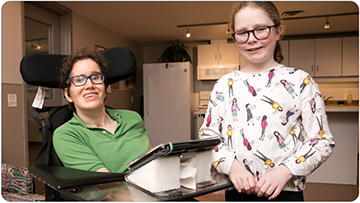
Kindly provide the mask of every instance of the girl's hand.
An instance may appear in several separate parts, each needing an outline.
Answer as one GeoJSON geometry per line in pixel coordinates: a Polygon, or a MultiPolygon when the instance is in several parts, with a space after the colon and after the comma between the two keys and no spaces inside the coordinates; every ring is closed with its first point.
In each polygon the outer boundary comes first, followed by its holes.
{"type": "Polygon", "coordinates": [[[256,181],[255,177],[241,164],[239,163],[237,159],[234,159],[234,161],[230,169],[229,173],[229,177],[234,186],[239,193],[244,192],[245,192],[249,195],[255,193],[256,181]]]}
{"type": "Polygon", "coordinates": [[[255,194],[259,197],[263,196],[268,197],[270,197],[267,199],[271,200],[275,198],[279,195],[283,188],[286,184],[292,177],[292,175],[289,169],[284,165],[280,165],[280,166],[264,174],[257,183],[255,190],[255,194]]]}

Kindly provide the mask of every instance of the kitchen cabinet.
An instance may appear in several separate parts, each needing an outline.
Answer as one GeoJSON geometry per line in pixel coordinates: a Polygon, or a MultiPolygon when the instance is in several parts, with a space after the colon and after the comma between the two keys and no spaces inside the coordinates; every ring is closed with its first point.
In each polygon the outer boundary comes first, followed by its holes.
{"type": "Polygon", "coordinates": [[[340,38],[326,38],[322,39],[316,39],[315,42],[316,43],[315,50],[316,48],[315,55],[315,62],[316,66],[314,67],[315,71],[315,76],[341,76],[341,55],[342,39],[340,38]]]}
{"type": "Polygon", "coordinates": [[[344,37],[343,40],[343,52],[342,71],[342,75],[345,76],[358,76],[359,74],[359,37],[344,37]]]}
{"type": "Polygon", "coordinates": [[[226,44],[219,44],[203,45],[199,45],[198,48],[198,65],[200,66],[213,65],[221,65],[236,64],[240,64],[240,56],[238,52],[234,43],[230,43],[226,44]]]}
{"type": "Polygon", "coordinates": [[[312,76],[322,77],[333,76],[341,76],[341,56],[342,38],[322,38],[320,39],[310,39],[294,40],[290,40],[289,45],[289,66],[301,69],[307,72],[312,76]]]}
{"type": "Polygon", "coordinates": [[[289,45],[289,66],[292,67],[301,69],[309,73],[313,76],[315,74],[311,74],[314,72],[314,62],[315,64],[314,58],[315,52],[315,48],[314,43],[315,45],[315,40],[313,39],[305,39],[301,40],[290,40],[289,45]]]}

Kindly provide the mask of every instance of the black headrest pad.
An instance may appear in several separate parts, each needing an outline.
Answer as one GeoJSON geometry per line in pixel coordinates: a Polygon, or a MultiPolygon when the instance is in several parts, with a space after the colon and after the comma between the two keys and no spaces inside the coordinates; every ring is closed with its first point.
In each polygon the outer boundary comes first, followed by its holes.
{"type": "MultiPolygon", "coordinates": [[[[59,79],[60,77],[60,72],[62,61],[67,55],[48,54],[34,53],[30,53],[22,58],[20,65],[20,71],[24,81],[29,85],[33,85],[54,88],[60,88],[60,83],[59,79]]],[[[104,55],[105,61],[108,65],[108,69],[106,73],[106,78],[109,84],[112,84],[121,80],[128,78],[136,69],[136,60],[134,55],[128,48],[122,47],[116,47],[99,52],[104,55]]]]}

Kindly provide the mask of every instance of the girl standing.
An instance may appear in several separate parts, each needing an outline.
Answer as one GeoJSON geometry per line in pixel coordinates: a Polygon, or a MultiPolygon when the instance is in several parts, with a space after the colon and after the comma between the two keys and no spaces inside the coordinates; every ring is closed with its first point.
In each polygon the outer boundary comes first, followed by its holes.
{"type": "Polygon", "coordinates": [[[242,137],[239,130],[234,130],[231,136],[233,146],[230,148],[227,144],[228,135],[219,132],[216,128],[219,124],[208,127],[204,124],[200,130],[212,136],[220,136],[223,141],[213,153],[213,162],[218,163],[216,169],[221,173],[227,174],[236,189],[226,191],[226,201],[261,201],[265,200],[286,201],[298,200],[303,201],[303,195],[302,191],[305,187],[306,178],[320,162],[325,161],[332,152],[334,144],[333,138],[328,125],[324,103],[320,97],[316,97],[317,110],[313,112],[308,104],[315,92],[320,92],[316,83],[307,73],[299,69],[292,68],[281,65],[283,58],[281,51],[280,42],[283,32],[283,27],[278,10],[272,2],[251,2],[235,3],[232,14],[231,27],[234,32],[233,37],[238,51],[247,62],[246,66],[239,71],[225,75],[217,81],[211,94],[212,99],[216,97],[216,92],[223,92],[229,89],[228,81],[238,81],[231,85],[231,94],[223,96],[225,101],[215,107],[209,103],[208,108],[212,108],[212,114],[213,120],[219,122],[218,118],[223,117],[222,125],[226,126],[231,125],[233,129],[242,129],[253,149],[249,150],[242,144],[242,137]],[[253,118],[260,118],[266,114],[267,130],[263,131],[262,119],[257,119],[257,125],[247,125],[247,113],[245,105],[249,103],[253,106],[252,112],[253,118]],[[237,101],[239,108],[238,120],[233,120],[232,112],[228,110],[234,98],[242,98],[237,101]],[[273,83],[280,83],[285,80],[293,83],[291,95],[282,85],[269,86],[269,74],[273,83]],[[262,101],[268,95],[282,107],[281,111],[273,111],[273,107],[262,101]],[[277,140],[272,133],[276,131],[283,136],[281,143],[289,149],[285,151],[280,148],[277,140]],[[259,90],[256,95],[248,95],[248,84],[252,85],[253,89],[259,90]],[[294,113],[288,120],[285,126],[282,122],[289,110],[294,113]],[[319,140],[313,148],[310,142],[315,139],[319,140]],[[259,140],[257,136],[263,133],[263,140],[259,140]],[[256,178],[248,169],[257,172],[256,178]],[[292,139],[295,134],[303,139],[292,139]],[[305,156],[311,149],[311,156],[305,156]],[[247,165],[243,164],[244,159],[248,160],[247,165]],[[300,157],[304,157],[301,162],[297,161],[300,157]],[[322,133],[319,137],[319,128],[322,133]],[[318,123],[322,123],[320,129],[318,123]]]}

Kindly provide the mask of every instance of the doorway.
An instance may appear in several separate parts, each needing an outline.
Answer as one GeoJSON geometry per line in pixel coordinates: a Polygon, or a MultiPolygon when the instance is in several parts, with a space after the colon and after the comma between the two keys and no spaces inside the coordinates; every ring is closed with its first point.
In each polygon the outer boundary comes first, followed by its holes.
{"type": "MultiPolygon", "coordinates": [[[[62,38],[61,36],[71,32],[71,26],[62,26],[60,24],[71,25],[71,16],[69,17],[70,10],[61,6],[60,4],[51,2],[24,2],[25,17],[24,21],[25,35],[25,54],[35,53],[48,54],[69,54],[71,49],[68,45],[70,44],[70,38],[67,36],[62,38]],[[54,12],[54,11],[62,10],[62,13],[54,12]],[[53,9],[57,7],[61,7],[61,9],[53,9]],[[59,39],[67,39],[62,41],[59,39]]],[[[24,98],[26,98],[25,107],[26,113],[25,123],[26,121],[27,137],[27,145],[28,149],[27,154],[27,161],[28,165],[31,165],[33,161],[43,146],[42,137],[39,131],[37,122],[31,117],[29,112],[32,107],[32,103],[39,88],[39,86],[35,86],[24,84],[24,98]]],[[[44,106],[48,107],[59,106],[63,105],[63,97],[61,89],[45,88],[45,97],[44,106]]],[[[35,179],[35,188],[37,193],[44,190],[44,184],[35,179]]],[[[43,117],[47,117],[47,113],[42,113],[43,117]]]]}

